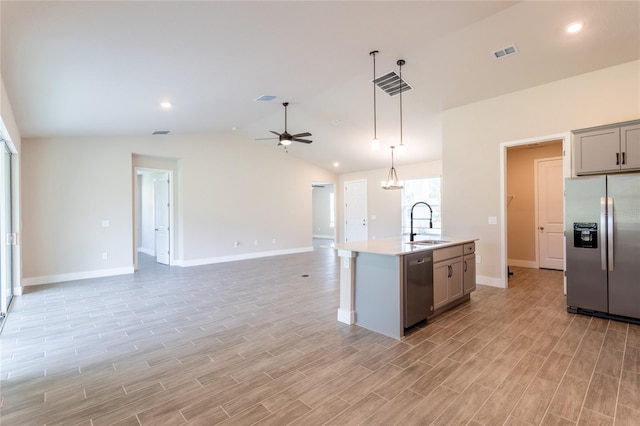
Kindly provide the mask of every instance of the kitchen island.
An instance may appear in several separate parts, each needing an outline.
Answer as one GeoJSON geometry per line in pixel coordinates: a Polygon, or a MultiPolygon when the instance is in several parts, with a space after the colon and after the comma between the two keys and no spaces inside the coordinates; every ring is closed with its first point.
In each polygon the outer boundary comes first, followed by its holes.
{"type": "Polygon", "coordinates": [[[348,324],[355,324],[397,339],[404,336],[405,329],[415,324],[416,319],[428,319],[470,299],[470,294],[475,288],[475,238],[466,239],[439,237],[435,239],[425,238],[411,242],[408,237],[393,238],[336,244],[335,248],[340,258],[340,306],[338,310],[338,321],[348,324]],[[429,285],[428,295],[424,289],[416,291],[416,283],[429,285]],[[416,317],[415,308],[421,308],[421,316],[416,317]]]}

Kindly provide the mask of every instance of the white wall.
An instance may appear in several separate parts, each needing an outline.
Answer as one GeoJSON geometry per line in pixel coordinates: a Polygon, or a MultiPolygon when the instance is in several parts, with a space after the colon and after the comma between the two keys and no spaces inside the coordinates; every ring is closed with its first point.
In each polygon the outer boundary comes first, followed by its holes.
{"type": "Polygon", "coordinates": [[[23,192],[24,220],[23,249],[27,256],[23,259],[24,281],[26,285],[92,276],[131,272],[133,264],[133,194],[135,183],[134,162],[145,167],[132,157],[133,152],[145,158],[164,158],[177,159],[178,166],[176,188],[179,220],[176,238],[181,246],[176,250],[178,264],[191,265],[278,253],[311,249],[311,185],[313,181],[335,182],[338,178],[331,173],[286,155],[282,150],[258,145],[233,135],[217,134],[213,135],[170,135],[166,136],[27,139],[23,141],[23,192]],[[104,229],[100,222],[110,220],[110,227],[104,229]],[[102,253],[108,253],[108,260],[102,260],[102,253]]]}
{"type": "Polygon", "coordinates": [[[488,225],[488,216],[500,216],[500,143],[562,133],[581,128],[636,119],[640,117],[640,60],[605,69],[445,111],[443,119],[443,187],[442,200],[443,233],[455,237],[479,237],[476,247],[483,263],[477,265],[478,282],[495,285],[503,285],[505,273],[501,267],[501,240],[500,225],[488,225]]]}
{"type": "MultiPolygon", "coordinates": [[[[401,190],[385,190],[381,188],[381,182],[386,180],[389,168],[366,171],[340,175],[337,190],[336,202],[338,206],[337,226],[339,230],[337,240],[343,243],[344,239],[344,197],[344,182],[363,179],[367,181],[368,239],[378,239],[399,236],[401,232],[402,217],[401,206],[401,190]]],[[[395,166],[400,180],[442,176],[442,161],[433,161],[431,162],[424,162],[407,165],[395,166]]]]}

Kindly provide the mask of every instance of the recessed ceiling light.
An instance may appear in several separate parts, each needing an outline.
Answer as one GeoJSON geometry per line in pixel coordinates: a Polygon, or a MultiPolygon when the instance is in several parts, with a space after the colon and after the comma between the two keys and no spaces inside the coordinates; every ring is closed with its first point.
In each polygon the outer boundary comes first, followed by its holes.
{"type": "Polygon", "coordinates": [[[566,31],[569,33],[575,33],[580,31],[583,27],[583,26],[582,22],[575,22],[566,27],[566,31]]]}
{"type": "Polygon", "coordinates": [[[171,102],[165,101],[164,101],[160,103],[160,106],[164,109],[168,109],[172,107],[172,106],[171,102]]]}
{"type": "Polygon", "coordinates": [[[334,162],[333,165],[335,167],[339,167],[339,163],[338,162],[334,162]]]}

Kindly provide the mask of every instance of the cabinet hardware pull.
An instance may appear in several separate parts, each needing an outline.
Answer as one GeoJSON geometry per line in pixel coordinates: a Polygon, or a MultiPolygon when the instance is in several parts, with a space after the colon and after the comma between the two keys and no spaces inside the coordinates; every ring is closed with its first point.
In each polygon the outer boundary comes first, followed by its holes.
{"type": "Polygon", "coordinates": [[[625,165],[626,164],[625,153],[626,152],[622,152],[622,165],[625,165]]]}
{"type": "Polygon", "coordinates": [[[618,153],[616,153],[616,165],[620,165],[620,154],[618,153]]]}
{"type": "Polygon", "coordinates": [[[464,264],[464,272],[467,272],[467,266],[468,268],[467,262],[465,259],[464,264]]]}
{"type": "Polygon", "coordinates": [[[448,277],[449,279],[452,275],[452,268],[449,264],[448,266],[448,277]]]}

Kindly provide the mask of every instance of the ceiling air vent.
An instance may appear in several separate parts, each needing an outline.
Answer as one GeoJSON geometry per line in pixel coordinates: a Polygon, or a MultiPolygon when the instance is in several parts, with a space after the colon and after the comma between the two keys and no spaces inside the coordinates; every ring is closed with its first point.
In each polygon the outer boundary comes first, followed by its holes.
{"type": "Polygon", "coordinates": [[[277,96],[269,95],[263,95],[255,99],[255,101],[260,102],[268,102],[273,101],[276,97],[277,96]]]}
{"type": "Polygon", "coordinates": [[[152,133],[152,135],[165,135],[170,133],[170,131],[168,130],[157,130],[152,133]]]}
{"type": "Polygon", "coordinates": [[[500,59],[518,52],[517,48],[515,45],[511,45],[498,50],[497,50],[492,53],[494,59],[500,59]]]}
{"type": "Polygon", "coordinates": [[[388,73],[377,78],[373,81],[377,86],[390,96],[396,95],[400,93],[400,87],[402,87],[402,93],[414,89],[404,79],[401,81],[399,76],[394,70],[388,73]]]}

